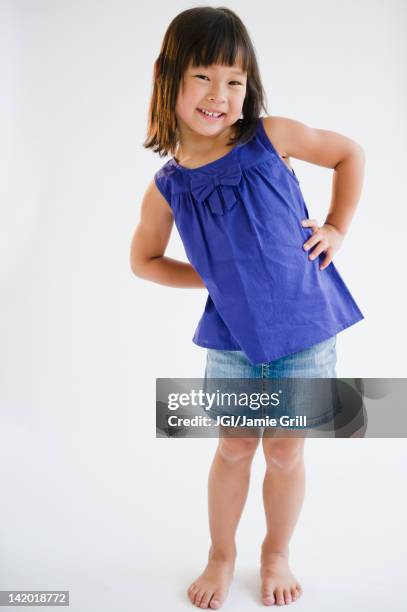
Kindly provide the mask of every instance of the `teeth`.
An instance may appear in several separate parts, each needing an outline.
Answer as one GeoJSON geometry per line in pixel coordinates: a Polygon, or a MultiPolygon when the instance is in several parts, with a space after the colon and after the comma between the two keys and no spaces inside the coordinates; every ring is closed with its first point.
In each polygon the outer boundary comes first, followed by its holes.
{"type": "Polygon", "coordinates": [[[221,113],[215,113],[207,111],[203,109],[199,109],[200,111],[209,116],[214,117],[219,117],[223,114],[221,113]]]}

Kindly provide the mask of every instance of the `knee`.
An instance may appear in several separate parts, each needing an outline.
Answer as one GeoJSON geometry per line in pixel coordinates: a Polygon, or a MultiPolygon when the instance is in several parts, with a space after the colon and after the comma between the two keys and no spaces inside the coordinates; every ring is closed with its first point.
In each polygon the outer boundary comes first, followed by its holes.
{"type": "Polygon", "coordinates": [[[269,440],[267,444],[264,445],[264,454],[268,470],[289,471],[297,466],[303,459],[303,442],[299,440],[269,440]]]}
{"type": "Polygon", "coordinates": [[[252,460],[259,442],[259,439],[239,438],[227,438],[220,438],[219,443],[219,450],[221,457],[229,462],[245,461],[249,462],[252,460]]]}

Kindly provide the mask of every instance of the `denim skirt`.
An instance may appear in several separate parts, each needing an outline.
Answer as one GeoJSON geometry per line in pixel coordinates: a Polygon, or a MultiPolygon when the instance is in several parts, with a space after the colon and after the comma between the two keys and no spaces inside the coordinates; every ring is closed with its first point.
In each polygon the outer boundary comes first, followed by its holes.
{"type": "Polygon", "coordinates": [[[336,335],[327,339],[301,351],[293,353],[276,360],[255,365],[250,362],[243,351],[229,350],[207,349],[204,383],[204,392],[213,396],[210,406],[205,406],[205,414],[215,420],[220,416],[242,415],[251,418],[266,417],[278,419],[286,416],[293,420],[291,425],[283,428],[294,429],[312,427],[330,423],[341,410],[336,390],[336,381],[314,379],[336,379],[336,335]],[[239,405],[235,402],[231,404],[220,399],[220,394],[239,396],[240,401],[243,393],[244,400],[239,405]],[[273,393],[274,401],[270,403],[264,402],[260,406],[258,401],[260,392],[265,399],[273,393]],[[303,420],[298,426],[298,417],[306,416],[306,427],[303,420]]]}

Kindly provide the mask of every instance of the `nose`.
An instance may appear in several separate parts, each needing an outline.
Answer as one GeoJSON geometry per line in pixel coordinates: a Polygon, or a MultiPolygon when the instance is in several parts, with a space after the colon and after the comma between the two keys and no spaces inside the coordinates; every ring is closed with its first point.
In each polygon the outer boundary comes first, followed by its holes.
{"type": "Polygon", "coordinates": [[[225,98],[220,96],[210,95],[211,96],[207,96],[207,100],[208,104],[213,105],[220,109],[224,106],[226,102],[225,98]]]}
{"type": "Polygon", "coordinates": [[[217,86],[219,87],[214,87],[212,91],[207,96],[208,100],[212,101],[216,103],[221,103],[226,101],[226,97],[223,92],[222,90],[222,86],[217,86]]]}

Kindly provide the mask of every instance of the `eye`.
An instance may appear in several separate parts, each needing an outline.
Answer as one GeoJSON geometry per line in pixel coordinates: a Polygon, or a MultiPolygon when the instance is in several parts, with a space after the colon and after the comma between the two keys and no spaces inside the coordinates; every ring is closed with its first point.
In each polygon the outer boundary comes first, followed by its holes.
{"type": "MultiPolygon", "coordinates": [[[[199,74],[197,75],[193,75],[198,78],[208,79],[209,78],[205,75],[199,74]]],[[[244,84],[238,81],[232,81],[229,83],[238,85],[243,86],[244,84]]]]}

